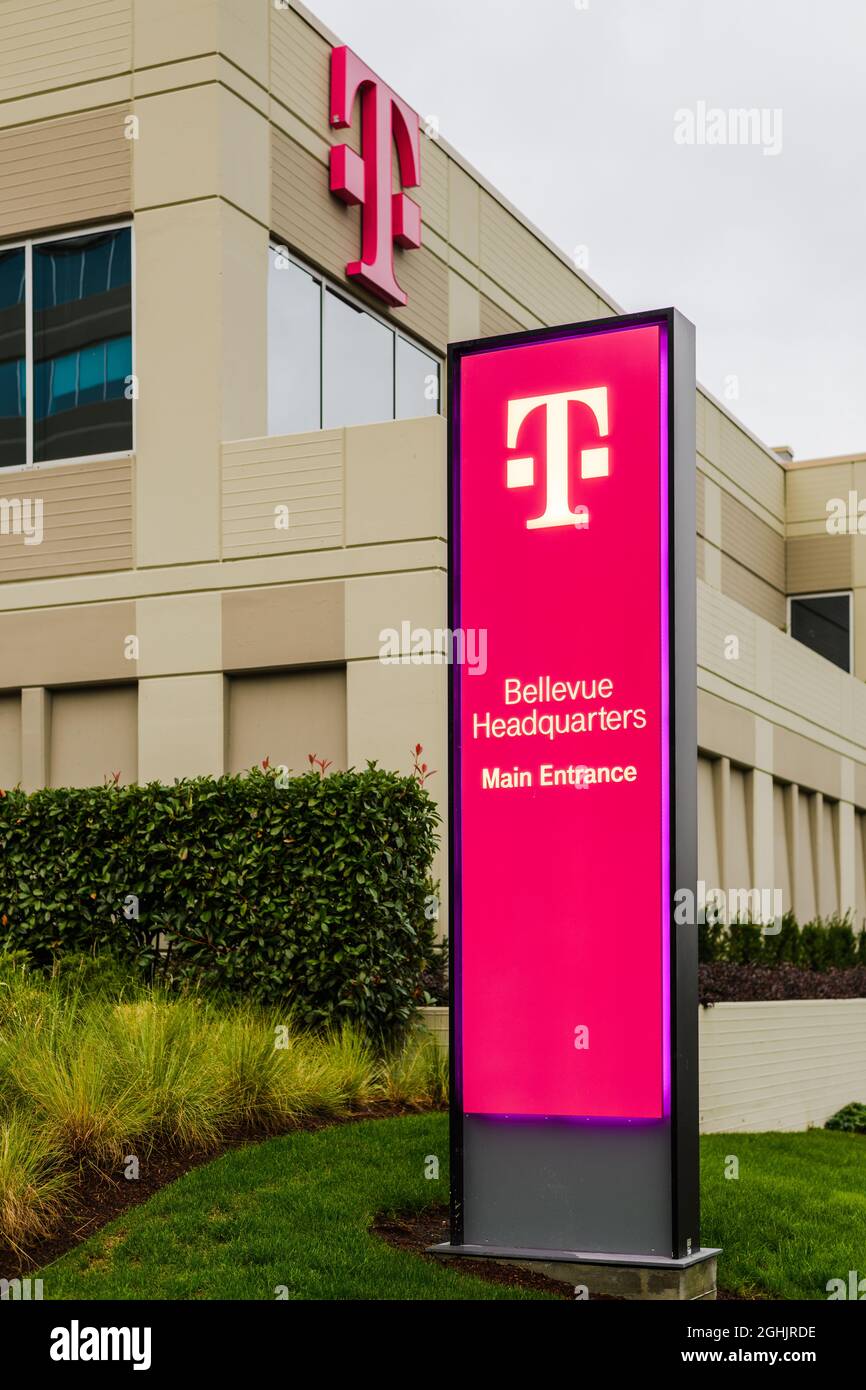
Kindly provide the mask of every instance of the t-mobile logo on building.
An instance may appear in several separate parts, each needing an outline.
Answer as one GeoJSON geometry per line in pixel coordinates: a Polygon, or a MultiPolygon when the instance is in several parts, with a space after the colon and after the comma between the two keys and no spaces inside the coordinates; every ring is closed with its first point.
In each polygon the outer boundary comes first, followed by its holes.
{"type": "MultiPolygon", "coordinates": [[[[569,407],[571,402],[578,402],[588,407],[594,417],[600,437],[608,434],[608,388],[599,387],[582,390],[570,391],[507,401],[507,448],[516,449],[520,429],[530,413],[543,408],[546,418],[546,490],[543,514],[527,521],[527,530],[567,526],[586,526],[589,513],[584,505],[572,510],[569,501],[569,407]]],[[[606,444],[580,450],[580,477],[585,480],[606,477],[610,474],[610,453],[606,444]]],[[[536,460],[532,455],[507,459],[506,485],[509,489],[533,486],[536,480],[536,460]]]]}
{"type": "Polygon", "coordinates": [[[331,125],[342,130],[351,126],[356,95],[361,95],[361,155],[344,143],[330,149],[330,190],[347,205],[361,205],[362,235],[361,260],[347,264],[345,273],[394,307],[405,305],[408,297],[395,279],[393,243],[414,250],[421,246],[421,211],[419,205],[402,192],[393,192],[392,165],[394,145],[397,152],[397,169],[403,188],[421,184],[419,117],[345,45],[331,50],[331,125]]]}

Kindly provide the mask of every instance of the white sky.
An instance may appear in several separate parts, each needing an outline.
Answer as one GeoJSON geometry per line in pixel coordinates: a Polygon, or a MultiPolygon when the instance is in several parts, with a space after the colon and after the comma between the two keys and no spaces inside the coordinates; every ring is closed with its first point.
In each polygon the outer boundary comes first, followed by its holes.
{"type": "Polygon", "coordinates": [[[769,445],[789,443],[799,459],[866,450],[866,0],[587,0],[505,0],[306,0],[311,9],[423,115],[436,115],[443,136],[568,255],[581,244],[588,248],[588,272],[627,312],[673,304],[697,324],[698,379],[769,445]],[[755,145],[684,145],[674,142],[675,111],[708,107],[781,109],[781,152],[773,157],[755,145]],[[727,378],[737,377],[739,399],[726,395],[727,378]]]}

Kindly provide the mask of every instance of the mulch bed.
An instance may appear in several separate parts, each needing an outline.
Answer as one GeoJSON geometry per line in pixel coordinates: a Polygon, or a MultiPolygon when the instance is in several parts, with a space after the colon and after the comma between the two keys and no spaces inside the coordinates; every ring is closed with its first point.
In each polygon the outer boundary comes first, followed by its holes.
{"type": "MultiPolygon", "coordinates": [[[[378,1217],[372,1228],[374,1233],[394,1248],[440,1264],[460,1273],[474,1276],[489,1283],[542,1291],[560,1299],[575,1301],[572,1287],[561,1282],[493,1260],[473,1260],[469,1258],[444,1258],[426,1253],[429,1246],[450,1240],[450,1223],[448,1206],[433,1205],[421,1211],[407,1211],[378,1217]]],[[[744,1296],[718,1288],[717,1299],[721,1301],[751,1301],[744,1296]]],[[[591,1301],[628,1301],[613,1295],[596,1294],[591,1296],[591,1301]]]]}
{"type": "Polygon", "coordinates": [[[379,1216],[372,1227],[373,1232],[391,1246],[402,1251],[416,1254],[420,1258],[466,1275],[472,1275],[489,1283],[545,1292],[558,1298],[573,1301],[574,1297],[573,1289],[561,1282],[503,1263],[465,1258],[443,1258],[425,1253],[428,1246],[450,1240],[450,1224],[448,1206],[434,1205],[419,1212],[411,1211],[379,1216]]]}
{"type": "MultiPolygon", "coordinates": [[[[213,1161],[226,1152],[281,1136],[270,1131],[247,1131],[225,1137],[218,1146],[204,1150],[155,1149],[141,1155],[138,1180],[126,1180],[121,1167],[113,1172],[105,1172],[90,1166],[70,1167],[75,1184],[69,1195],[69,1209],[50,1235],[15,1248],[0,1241],[0,1278],[13,1279],[43,1268],[83,1242],[119,1215],[145,1202],[160,1189],[197,1167],[213,1161]]],[[[413,1113],[401,1107],[383,1105],[336,1120],[311,1120],[295,1126],[283,1133],[312,1132],[339,1123],[350,1123],[373,1118],[386,1118],[413,1113]]]]}

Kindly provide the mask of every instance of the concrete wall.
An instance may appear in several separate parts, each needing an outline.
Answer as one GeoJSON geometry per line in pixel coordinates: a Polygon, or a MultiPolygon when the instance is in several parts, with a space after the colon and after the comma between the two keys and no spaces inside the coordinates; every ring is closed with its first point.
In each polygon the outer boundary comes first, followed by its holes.
{"type": "Polygon", "coordinates": [[[700,1011],[700,1120],[702,1132],[760,1131],[767,1130],[794,1131],[821,1125],[841,1107],[853,1101],[866,1102],[866,999],[725,1003],[700,1011]]]}

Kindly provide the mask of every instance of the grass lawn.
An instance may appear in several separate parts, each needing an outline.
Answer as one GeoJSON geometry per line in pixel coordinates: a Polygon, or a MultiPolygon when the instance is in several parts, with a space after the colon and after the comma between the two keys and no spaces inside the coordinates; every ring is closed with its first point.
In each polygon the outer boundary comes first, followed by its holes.
{"type": "Polygon", "coordinates": [[[801,1133],[730,1134],[702,1136],[702,1244],[725,1248],[719,1264],[719,1283],[730,1291],[751,1295],[763,1293],[786,1299],[827,1299],[826,1282],[834,1277],[848,1281],[848,1270],[859,1270],[859,1277],[866,1277],[866,1137],[817,1129],[801,1133]],[[739,1178],[727,1180],[724,1175],[728,1155],[739,1159],[739,1178]]]}
{"type": "MultiPolygon", "coordinates": [[[[503,1299],[544,1297],[530,1291],[490,1285],[392,1249],[367,1232],[376,1211],[420,1207],[447,1198],[447,1118],[441,1113],[395,1119],[366,1121],[281,1138],[230,1153],[174,1183],[41,1272],[47,1299],[274,1299],[281,1284],[294,1299],[503,1299]],[[424,1179],[426,1156],[439,1159],[439,1180],[424,1179]]],[[[806,1134],[722,1135],[702,1139],[704,1244],[725,1246],[719,1281],[730,1291],[787,1298],[825,1299],[826,1280],[866,1266],[866,1138],[814,1130],[806,1134]],[[739,1158],[739,1179],[724,1178],[728,1155],[739,1158]]]]}
{"type": "Polygon", "coordinates": [[[448,1200],[448,1118],[435,1113],[390,1120],[373,1120],[334,1126],[314,1133],[300,1133],[236,1151],[191,1172],[112,1224],[41,1273],[45,1298],[273,1300],[281,1284],[292,1299],[493,1299],[544,1296],[490,1285],[394,1250],[366,1231],[377,1209],[418,1206],[448,1200]],[[439,1158],[440,1176],[435,1182],[424,1178],[426,1156],[439,1158]]]}

